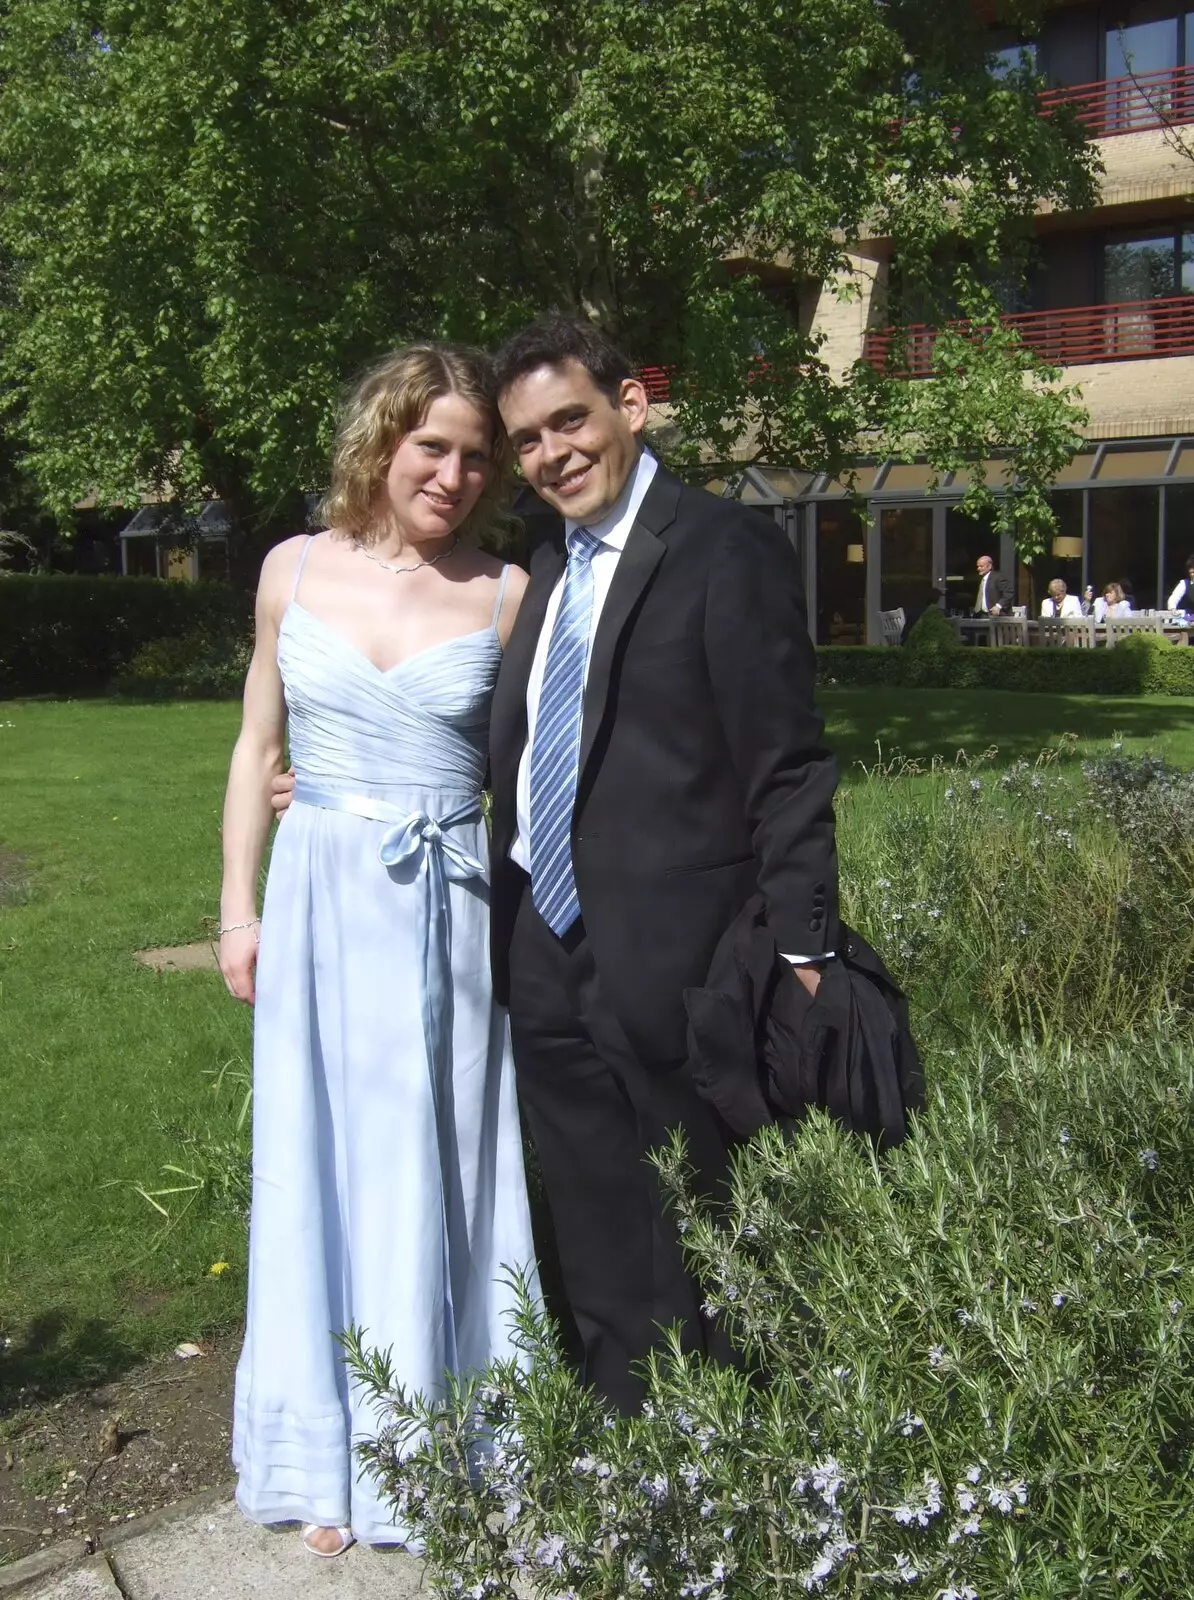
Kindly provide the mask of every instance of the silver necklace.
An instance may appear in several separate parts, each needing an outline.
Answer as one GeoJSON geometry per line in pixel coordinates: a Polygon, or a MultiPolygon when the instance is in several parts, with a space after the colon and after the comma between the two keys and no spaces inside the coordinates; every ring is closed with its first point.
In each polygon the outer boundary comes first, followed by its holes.
{"type": "Polygon", "coordinates": [[[420,561],[410,566],[400,566],[390,563],[375,555],[357,539],[352,540],[353,546],[368,559],[386,570],[396,574],[404,574],[413,572],[422,568],[434,566],[451,555],[458,546],[459,536],[457,535],[447,549],[431,559],[420,561]]]}

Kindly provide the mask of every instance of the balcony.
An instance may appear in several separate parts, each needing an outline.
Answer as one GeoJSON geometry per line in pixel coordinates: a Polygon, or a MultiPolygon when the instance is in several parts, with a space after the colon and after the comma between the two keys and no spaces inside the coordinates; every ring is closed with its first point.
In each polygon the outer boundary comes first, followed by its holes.
{"type": "MultiPolygon", "coordinates": [[[[1050,365],[1064,366],[1194,354],[1194,295],[1181,295],[1168,298],[1011,315],[1002,319],[1002,324],[1017,331],[1024,343],[1050,365]]],[[[874,369],[916,378],[930,377],[938,330],[926,325],[913,325],[904,329],[892,328],[872,331],[866,335],[863,357],[874,369]]],[[[973,338],[981,339],[983,328],[971,328],[973,338]]]]}
{"type": "Polygon", "coordinates": [[[1071,107],[1091,138],[1100,139],[1194,121],[1194,65],[1051,90],[1040,94],[1040,107],[1044,116],[1063,106],[1071,107]]]}

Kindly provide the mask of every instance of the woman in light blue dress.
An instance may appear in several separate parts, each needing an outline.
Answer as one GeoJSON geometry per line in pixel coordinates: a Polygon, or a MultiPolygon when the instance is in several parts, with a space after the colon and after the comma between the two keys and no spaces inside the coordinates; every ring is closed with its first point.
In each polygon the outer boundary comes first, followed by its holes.
{"type": "Polygon", "coordinates": [[[353,1457],[353,1441],[376,1432],[377,1420],[346,1370],[336,1335],[355,1324],[375,1348],[392,1348],[395,1379],[409,1390],[439,1391],[446,1371],[464,1372],[511,1353],[509,1269],[535,1270],[506,1018],[492,1001],[488,950],[487,843],[481,808],[490,695],[526,578],[478,549],[472,537],[496,519],[505,448],[485,358],[452,346],[415,346],[388,357],[360,383],[340,426],[326,511],[330,531],[281,543],[265,559],[257,597],[257,637],[225,802],[220,964],[229,992],[255,1005],[253,1184],[246,1340],[237,1373],[233,1449],[241,1510],[258,1523],[299,1521],[312,1554],[336,1556],[354,1540],[400,1544],[407,1537],[353,1457]],[[288,737],[297,785],[273,845],[260,922],[255,893],[272,812],[268,792],[288,737]]]}

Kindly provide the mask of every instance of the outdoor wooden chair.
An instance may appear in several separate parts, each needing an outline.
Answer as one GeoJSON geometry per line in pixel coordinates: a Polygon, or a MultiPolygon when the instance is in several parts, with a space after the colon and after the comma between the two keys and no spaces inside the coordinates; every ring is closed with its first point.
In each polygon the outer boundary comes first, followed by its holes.
{"type": "Polygon", "coordinates": [[[1028,620],[1024,618],[1006,618],[1000,617],[991,619],[990,628],[990,642],[992,646],[1027,646],[1029,641],[1028,620]]]}
{"type": "Polygon", "coordinates": [[[1107,648],[1112,648],[1118,642],[1140,632],[1163,633],[1163,620],[1156,616],[1131,615],[1118,617],[1107,617],[1105,623],[1107,648]]]}
{"type": "Polygon", "coordinates": [[[1063,642],[1071,647],[1093,649],[1096,645],[1096,626],[1093,617],[1064,619],[1058,623],[1064,634],[1063,642]]]}
{"type": "Polygon", "coordinates": [[[883,646],[900,646],[906,621],[905,609],[900,607],[892,610],[879,612],[881,628],[881,638],[883,646]]]}

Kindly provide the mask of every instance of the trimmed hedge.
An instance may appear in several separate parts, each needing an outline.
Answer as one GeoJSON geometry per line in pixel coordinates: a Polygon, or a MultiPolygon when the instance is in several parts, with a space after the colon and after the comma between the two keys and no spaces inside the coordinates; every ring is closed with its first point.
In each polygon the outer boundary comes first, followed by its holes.
{"type": "Polygon", "coordinates": [[[1022,692],[1115,695],[1153,694],[1194,697],[1194,647],[1176,646],[1160,635],[1138,634],[1112,649],[987,647],[917,648],[912,637],[906,647],[828,647],[817,650],[820,682],[849,687],[882,686],[1009,690],[1022,692]]]}
{"type": "Polygon", "coordinates": [[[156,641],[200,634],[231,640],[242,637],[251,623],[252,597],[221,583],[164,582],[151,578],[17,575],[0,578],[0,696],[37,693],[97,693],[106,690],[143,647],[156,641]]]}

